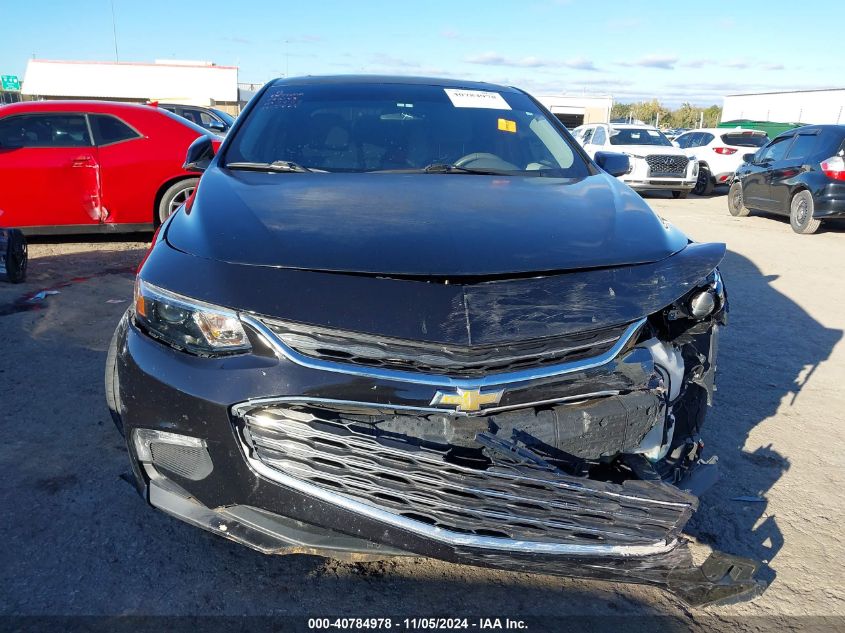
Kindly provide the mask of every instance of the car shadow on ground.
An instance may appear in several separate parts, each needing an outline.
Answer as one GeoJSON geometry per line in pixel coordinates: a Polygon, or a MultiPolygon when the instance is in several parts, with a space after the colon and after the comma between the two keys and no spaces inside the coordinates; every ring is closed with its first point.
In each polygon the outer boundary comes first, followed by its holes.
{"type": "MultiPolygon", "coordinates": [[[[468,615],[491,612],[518,615],[579,614],[673,616],[661,628],[687,627],[686,612],[676,600],[657,590],[518,573],[488,571],[414,558],[375,563],[344,564],[310,556],[268,557],[181,523],[146,506],[125,480],[129,467],[123,442],[113,428],[104,403],[103,376],[106,349],[114,327],[131,298],[132,273],[145,251],[140,248],[121,251],[94,251],[34,259],[25,292],[69,282],[59,295],[45,297],[39,309],[0,316],[5,351],[0,357],[0,391],[5,395],[0,427],[11,440],[0,445],[0,505],[11,510],[0,514],[2,532],[0,586],[5,587],[0,609],[5,614],[283,614],[340,615],[431,614],[468,615]],[[38,459],[20,459],[37,446],[38,459]]],[[[787,447],[744,449],[750,430],[776,413],[783,400],[795,397],[812,377],[811,369],[826,359],[843,332],[823,327],[794,302],[777,291],[748,259],[730,252],[722,266],[732,301],[731,323],[722,340],[719,388],[704,434],[710,450],[720,455],[723,480],[705,496],[689,532],[705,542],[730,553],[772,561],[784,543],[775,517],[766,515],[765,494],[790,466],[787,447]],[[764,501],[744,504],[730,500],[737,496],[758,496],[764,501]]],[[[15,300],[7,284],[1,284],[0,310],[15,300]]]]}
{"type": "MultiPolygon", "coordinates": [[[[824,327],[796,303],[771,286],[778,276],[764,276],[750,260],[729,250],[721,267],[729,294],[731,308],[728,327],[721,330],[716,394],[703,433],[708,453],[719,455],[721,479],[701,500],[700,508],[688,525],[687,531],[713,547],[729,553],[772,562],[785,543],[775,515],[768,511],[767,493],[790,467],[789,447],[767,445],[748,450],[746,444],[752,429],[777,414],[779,408],[792,406],[802,390],[811,381],[815,367],[827,360],[844,331],[824,327]]],[[[763,580],[774,580],[774,570],[763,569],[763,580]]]]}
{"type": "MultiPolygon", "coordinates": [[[[822,222],[816,234],[831,233],[845,233],[845,220],[840,219],[828,220],[822,222]]],[[[775,221],[783,225],[791,231],[790,220],[789,216],[764,211],[752,210],[749,217],[758,217],[775,221]]],[[[799,237],[812,240],[812,235],[799,237]]]]}

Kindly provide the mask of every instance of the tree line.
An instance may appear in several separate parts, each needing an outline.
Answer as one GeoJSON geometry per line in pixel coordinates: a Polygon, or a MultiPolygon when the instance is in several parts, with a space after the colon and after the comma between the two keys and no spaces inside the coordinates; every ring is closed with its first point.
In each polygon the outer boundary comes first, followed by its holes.
{"type": "Polygon", "coordinates": [[[683,103],[679,108],[672,110],[662,105],[656,98],[652,100],[630,103],[614,103],[611,110],[611,119],[628,118],[642,121],[647,124],[656,125],[663,128],[698,128],[701,122],[703,113],[703,127],[716,127],[721,119],[722,110],[720,106],[714,105],[704,108],[687,103],[683,103]]]}

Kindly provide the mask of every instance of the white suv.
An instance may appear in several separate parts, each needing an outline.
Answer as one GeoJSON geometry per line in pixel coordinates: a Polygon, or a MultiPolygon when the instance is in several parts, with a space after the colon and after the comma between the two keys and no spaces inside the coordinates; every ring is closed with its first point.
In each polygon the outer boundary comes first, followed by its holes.
{"type": "Polygon", "coordinates": [[[689,157],[697,160],[699,164],[699,173],[697,182],[693,192],[697,195],[709,195],[716,185],[730,183],[737,168],[744,162],[742,157],[746,154],[755,152],[770,140],[765,131],[738,128],[708,128],[689,131],[677,137],[673,143],[689,157]]]}
{"type": "Polygon", "coordinates": [[[676,147],[655,127],[636,124],[615,124],[599,123],[580,126],[571,132],[592,158],[599,151],[619,152],[628,155],[631,167],[629,172],[618,178],[636,190],[671,190],[674,198],[685,198],[695,185],[698,177],[698,166],[696,160],[690,158],[681,150],[676,147]]]}

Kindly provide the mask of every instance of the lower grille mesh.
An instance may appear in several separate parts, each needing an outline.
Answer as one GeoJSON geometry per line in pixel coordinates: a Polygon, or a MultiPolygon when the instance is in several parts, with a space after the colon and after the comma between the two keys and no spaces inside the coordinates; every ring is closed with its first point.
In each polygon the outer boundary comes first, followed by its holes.
{"type": "Polygon", "coordinates": [[[272,468],[296,478],[378,508],[455,533],[544,542],[593,544],[600,543],[627,545],[656,543],[675,534],[688,519],[693,506],[689,496],[669,486],[634,481],[619,485],[560,475],[537,468],[515,465],[495,465],[479,451],[475,462],[470,458],[455,460],[451,446],[422,442],[393,433],[385,433],[344,417],[345,413],[315,406],[284,404],[257,408],[243,414],[243,434],[253,457],[272,468]]]}

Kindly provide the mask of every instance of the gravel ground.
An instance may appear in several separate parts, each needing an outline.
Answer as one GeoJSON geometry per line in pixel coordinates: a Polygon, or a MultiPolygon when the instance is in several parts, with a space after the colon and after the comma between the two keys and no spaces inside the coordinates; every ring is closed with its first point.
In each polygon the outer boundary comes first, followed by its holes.
{"type": "Polygon", "coordinates": [[[726,241],[729,250],[723,269],[732,304],[731,321],[721,340],[719,390],[704,433],[709,452],[719,454],[723,480],[706,494],[687,531],[700,541],[724,551],[768,561],[764,574],[772,585],[756,601],[690,611],[670,595],[651,588],[462,567],[425,559],[399,559],[382,563],[342,564],[311,556],[267,557],[179,522],[146,506],[124,479],[128,470],[125,450],[109,419],[103,396],[103,364],[112,329],[131,299],[132,275],[148,243],[115,238],[93,242],[54,239],[32,242],[29,280],[23,286],[0,282],[0,422],[5,440],[0,446],[0,533],[0,615],[369,615],[614,616],[629,624],[638,616],[661,616],[683,628],[801,628],[820,621],[790,616],[841,616],[818,626],[845,626],[845,586],[842,579],[845,470],[845,344],[842,340],[845,326],[845,226],[813,236],[795,236],[786,221],[772,217],[730,218],[722,193],[713,197],[676,200],[660,195],[648,196],[654,209],[699,241],[726,241]],[[33,303],[26,300],[44,288],[60,291],[33,303]]]}

